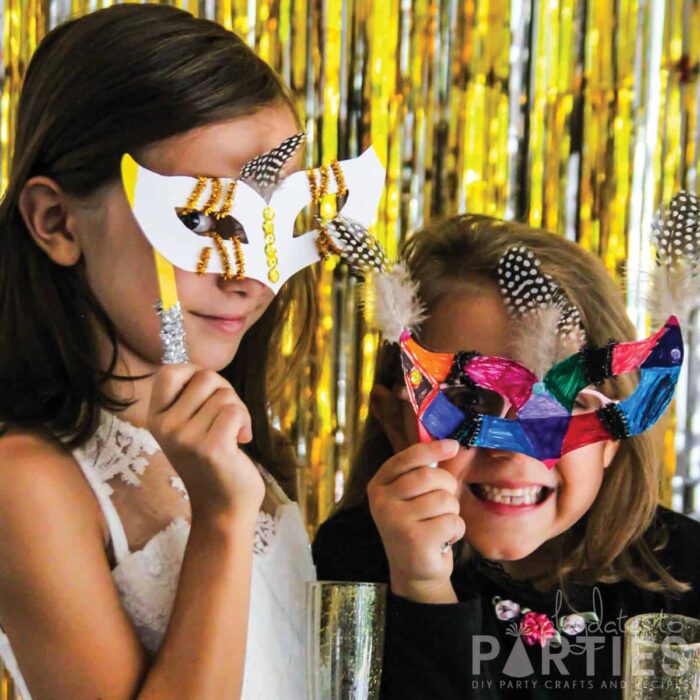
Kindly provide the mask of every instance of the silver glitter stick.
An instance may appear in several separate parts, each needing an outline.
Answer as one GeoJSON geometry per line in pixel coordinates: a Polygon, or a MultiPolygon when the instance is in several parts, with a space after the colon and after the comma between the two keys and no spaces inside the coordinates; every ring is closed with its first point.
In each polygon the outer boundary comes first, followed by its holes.
{"type": "Polygon", "coordinates": [[[160,300],[155,306],[157,312],[161,321],[161,328],[160,333],[163,349],[163,364],[189,363],[189,357],[186,345],[184,324],[181,307],[179,302],[167,310],[163,310],[163,306],[160,300]]]}

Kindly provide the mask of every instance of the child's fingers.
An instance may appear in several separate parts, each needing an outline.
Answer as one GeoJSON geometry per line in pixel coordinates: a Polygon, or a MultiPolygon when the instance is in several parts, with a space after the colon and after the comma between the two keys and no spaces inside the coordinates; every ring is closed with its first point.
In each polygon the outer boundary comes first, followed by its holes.
{"type": "Polygon", "coordinates": [[[220,389],[226,390],[233,400],[241,403],[235,391],[230,384],[216,372],[201,369],[196,372],[191,377],[169,409],[169,420],[178,425],[183,424],[191,419],[212,395],[220,389]]]}
{"type": "Polygon", "coordinates": [[[225,448],[233,443],[239,443],[251,440],[250,423],[250,417],[246,408],[241,404],[229,404],[220,409],[209,430],[206,439],[210,446],[225,448]]]}
{"type": "Polygon", "coordinates": [[[466,526],[464,521],[460,515],[452,513],[446,513],[433,518],[422,521],[420,526],[425,536],[425,544],[435,551],[440,551],[441,546],[445,543],[453,544],[463,538],[466,530],[466,526]]]}
{"type": "Polygon", "coordinates": [[[458,499],[450,492],[443,490],[435,490],[420,496],[404,503],[402,507],[405,511],[408,518],[415,521],[424,521],[436,518],[440,516],[450,514],[459,515],[460,509],[460,505],[458,499]]]}
{"type": "Polygon", "coordinates": [[[424,466],[434,462],[440,462],[455,456],[459,448],[459,443],[454,440],[440,440],[432,442],[415,444],[391,457],[383,466],[374,478],[378,486],[385,486],[390,484],[407,472],[418,467],[424,466]]]}
{"type": "Polygon", "coordinates": [[[168,410],[178,398],[182,392],[184,387],[199,369],[195,364],[172,364],[162,366],[155,375],[150,400],[149,412],[153,415],[158,415],[168,410]]]}
{"type": "Polygon", "coordinates": [[[208,434],[220,412],[225,407],[231,405],[239,405],[246,411],[247,419],[239,433],[239,442],[246,443],[252,441],[252,429],[250,415],[245,406],[232,390],[220,387],[202,404],[186,425],[185,430],[201,440],[208,434]]]}
{"type": "Polygon", "coordinates": [[[402,500],[414,499],[430,492],[439,490],[455,494],[457,489],[457,482],[454,476],[444,469],[433,469],[427,466],[415,468],[403,474],[385,488],[390,490],[393,497],[402,500]]]}

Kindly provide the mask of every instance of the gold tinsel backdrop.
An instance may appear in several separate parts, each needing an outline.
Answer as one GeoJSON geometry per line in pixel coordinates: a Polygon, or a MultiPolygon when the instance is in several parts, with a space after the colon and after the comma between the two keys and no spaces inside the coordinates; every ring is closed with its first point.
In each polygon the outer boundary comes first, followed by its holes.
{"type": "MultiPolygon", "coordinates": [[[[386,164],[389,177],[374,231],[392,256],[401,240],[433,216],[469,210],[525,220],[576,240],[600,256],[627,287],[630,314],[642,331],[647,323],[640,310],[641,274],[622,275],[625,268],[643,273],[651,263],[648,234],[655,209],[681,187],[700,193],[700,0],[188,0],[168,3],[217,21],[241,35],[291,86],[310,141],[308,164],[356,155],[372,143],[386,164]]],[[[325,517],[343,488],[360,421],[365,417],[378,339],[364,328],[357,307],[354,282],[344,269],[327,264],[318,283],[322,314],[315,351],[299,381],[288,382],[275,410],[279,425],[292,435],[305,468],[300,475],[301,501],[311,528],[325,517]]],[[[34,47],[47,30],[66,18],[113,4],[105,0],[4,0],[4,77],[1,108],[2,181],[5,185],[13,139],[12,124],[23,74],[34,47]]],[[[700,476],[700,417],[687,410],[697,399],[698,348],[694,348],[690,382],[687,371],[676,414],[677,431],[667,430],[667,482],[676,468],[674,505],[691,510],[695,479],[700,476]]]]}

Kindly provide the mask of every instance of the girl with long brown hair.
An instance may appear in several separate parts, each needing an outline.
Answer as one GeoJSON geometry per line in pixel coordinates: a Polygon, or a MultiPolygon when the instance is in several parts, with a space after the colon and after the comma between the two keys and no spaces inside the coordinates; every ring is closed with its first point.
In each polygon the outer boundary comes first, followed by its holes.
{"type": "MultiPolygon", "coordinates": [[[[20,100],[10,181],[0,209],[0,497],[0,656],[25,700],[96,698],[305,698],[303,627],[304,582],[315,577],[304,526],[294,503],[294,458],[269,423],[267,371],[290,300],[297,299],[296,315],[314,312],[307,273],[296,275],[276,297],[271,286],[243,273],[220,275],[174,270],[181,318],[190,352],[189,362],[162,366],[161,326],[153,305],[160,297],[153,250],[133,213],[122,169],[126,155],[159,182],[236,178],[244,165],[293,138],[300,129],[289,96],[276,74],[235,35],[217,24],[165,5],[125,4],[93,13],[58,26],[42,40],[28,67],[20,100]]],[[[210,220],[226,220],[192,206],[160,212],[158,221],[197,232],[210,220]]],[[[284,165],[284,172],[301,168],[297,150],[284,165]]]]}

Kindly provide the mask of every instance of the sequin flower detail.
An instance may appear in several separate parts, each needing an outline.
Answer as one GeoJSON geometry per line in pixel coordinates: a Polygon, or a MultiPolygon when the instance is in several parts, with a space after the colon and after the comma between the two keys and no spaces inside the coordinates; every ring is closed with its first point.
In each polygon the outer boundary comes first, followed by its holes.
{"type": "Polygon", "coordinates": [[[537,643],[542,647],[546,645],[548,640],[558,637],[554,626],[546,614],[540,614],[530,611],[525,614],[520,622],[520,634],[528,645],[532,646],[537,643]]]}
{"type": "Polygon", "coordinates": [[[576,635],[585,631],[587,627],[588,622],[599,622],[598,616],[593,612],[585,612],[581,613],[573,613],[559,618],[559,622],[558,626],[561,631],[568,635],[576,635]]]}
{"type": "Polygon", "coordinates": [[[500,600],[494,604],[495,613],[499,620],[506,621],[516,618],[520,614],[521,608],[519,604],[510,600],[500,600]]]}
{"type": "Polygon", "coordinates": [[[580,633],[586,629],[586,620],[580,615],[574,613],[563,618],[561,627],[563,632],[568,635],[575,635],[580,633]]]}

